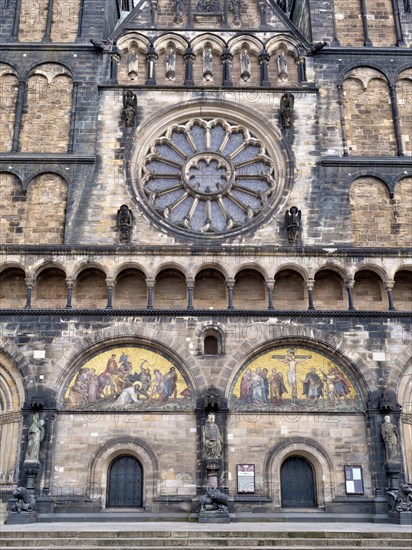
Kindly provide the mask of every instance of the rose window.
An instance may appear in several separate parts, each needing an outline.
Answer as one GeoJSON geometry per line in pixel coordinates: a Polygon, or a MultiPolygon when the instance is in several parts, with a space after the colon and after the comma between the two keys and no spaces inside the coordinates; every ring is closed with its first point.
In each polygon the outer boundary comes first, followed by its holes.
{"type": "Polygon", "coordinates": [[[231,124],[219,117],[210,120],[192,119],[185,123],[173,125],[152,141],[140,166],[139,189],[151,211],[174,229],[198,235],[218,235],[237,231],[262,216],[278,195],[279,187],[277,183],[277,164],[268,153],[265,144],[244,127],[231,124]]]}

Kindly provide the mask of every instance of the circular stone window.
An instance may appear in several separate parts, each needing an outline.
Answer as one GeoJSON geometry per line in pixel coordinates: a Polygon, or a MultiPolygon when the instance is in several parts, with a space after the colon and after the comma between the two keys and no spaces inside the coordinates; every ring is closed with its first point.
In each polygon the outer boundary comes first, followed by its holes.
{"type": "Polygon", "coordinates": [[[173,123],[146,140],[134,165],[139,167],[131,176],[142,204],[157,221],[180,233],[195,237],[221,237],[237,233],[261,222],[278,202],[285,184],[285,163],[283,155],[264,138],[242,124],[221,117],[215,118],[190,118],[173,123]]]}

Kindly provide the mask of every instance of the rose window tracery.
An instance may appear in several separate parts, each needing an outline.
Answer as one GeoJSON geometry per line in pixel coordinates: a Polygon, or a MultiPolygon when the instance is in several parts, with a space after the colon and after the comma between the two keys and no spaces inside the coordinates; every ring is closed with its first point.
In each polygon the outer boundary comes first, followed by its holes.
{"type": "Polygon", "coordinates": [[[273,202],[279,191],[278,178],[278,164],[268,153],[267,146],[247,128],[220,118],[206,119],[194,118],[182,124],[173,124],[157,138],[153,139],[140,165],[139,181],[140,191],[152,212],[159,216],[169,225],[185,233],[219,235],[238,230],[261,216],[273,202]]]}

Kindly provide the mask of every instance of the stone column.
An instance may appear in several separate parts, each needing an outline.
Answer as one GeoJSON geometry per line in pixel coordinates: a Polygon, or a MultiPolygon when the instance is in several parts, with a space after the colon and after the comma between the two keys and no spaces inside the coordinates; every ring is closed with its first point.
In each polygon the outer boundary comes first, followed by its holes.
{"type": "Polygon", "coordinates": [[[107,279],[106,281],[108,293],[108,299],[106,309],[112,309],[113,307],[112,303],[113,301],[113,292],[115,285],[115,281],[112,279],[107,279]]]}
{"type": "Polygon", "coordinates": [[[155,72],[155,65],[157,61],[158,57],[158,56],[152,44],[151,44],[146,55],[147,67],[147,76],[146,85],[156,85],[155,72]]]}
{"type": "Polygon", "coordinates": [[[43,43],[50,43],[51,41],[50,37],[51,31],[52,20],[53,10],[53,0],[48,0],[47,14],[45,31],[42,40],[43,43]]]}
{"type": "Polygon", "coordinates": [[[149,278],[146,279],[147,289],[147,294],[148,300],[147,305],[147,309],[153,309],[153,292],[155,283],[155,279],[149,278]]]}
{"type": "Polygon", "coordinates": [[[266,49],[265,49],[259,54],[258,59],[258,60],[260,67],[260,85],[264,87],[269,87],[270,83],[268,75],[268,66],[270,58],[270,56],[266,49]]]}
{"type": "Polygon", "coordinates": [[[394,123],[395,136],[396,140],[397,148],[397,156],[405,156],[402,139],[402,133],[398,106],[397,99],[396,85],[391,85],[390,88],[391,106],[392,112],[392,116],[394,123]]]}
{"type": "Polygon", "coordinates": [[[25,303],[24,309],[29,309],[31,308],[31,304],[32,290],[34,286],[35,283],[33,279],[31,278],[26,278],[25,280],[27,288],[26,305],[25,303]]]}
{"type": "Polygon", "coordinates": [[[369,37],[368,25],[367,16],[366,4],[365,0],[360,0],[361,8],[361,13],[363,29],[364,37],[364,46],[368,47],[372,47],[373,45],[369,37]]]}
{"type": "Polygon", "coordinates": [[[194,279],[187,279],[187,294],[188,302],[187,309],[191,310],[195,309],[193,307],[193,295],[194,283],[194,279]]]}
{"type": "Polygon", "coordinates": [[[386,287],[388,298],[388,307],[389,311],[395,311],[396,309],[394,305],[392,292],[394,284],[394,281],[386,281],[386,287]]]}
{"type": "Polygon", "coordinates": [[[314,288],[315,280],[313,279],[308,279],[306,282],[308,294],[308,310],[315,310],[314,304],[313,301],[313,286],[314,288]]]}
{"type": "Polygon", "coordinates": [[[78,82],[73,82],[72,99],[71,111],[70,120],[69,143],[68,148],[68,153],[73,153],[74,147],[74,137],[75,123],[77,106],[78,88],[78,82]]]}
{"type": "Polygon", "coordinates": [[[337,87],[338,93],[338,100],[340,119],[341,131],[342,139],[343,155],[348,157],[349,152],[348,148],[346,131],[345,124],[344,100],[343,91],[343,85],[339,84],[337,87]]]}
{"type": "Polygon", "coordinates": [[[348,310],[355,310],[356,308],[354,307],[353,300],[353,295],[352,293],[354,285],[354,280],[349,280],[347,281],[346,282],[346,288],[348,296],[348,310]]]}
{"type": "Polygon", "coordinates": [[[11,37],[12,40],[16,42],[18,34],[20,19],[21,7],[21,0],[16,0],[15,7],[11,37]]]}
{"type": "Polygon", "coordinates": [[[305,82],[307,81],[306,72],[306,62],[304,57],[299,56],[296,60],[297,67],[298,71],[298,79],[299,83],[305,82]]]}
{"type": "Polygon", "coordinates": [[[275,280],[266,280],[266,284],[268,292],[268,310],[272,310],[274,309],[273,304],[273,292],[275,280]]]}
{"type": "Polygon", "coordinates": [[[68,278],[67,280],[66,278],[67,294],[67,300],[66,307],[67,309],[71,309],[72,307],[72,298],[74,283],[73,279],[68,278]]]}
{"type": "Polygon", "coordinates": [[[229,310],[233,310],[234,309],[233,302],[233,290],[235,282],[234,279],[230,279],[227,281],[228,297],[228,305],[227,309],[229,310]]]}
{"type": "Polygon", "coordinates": [[[188,47],[185,52],[183,56],[185,65],[185,80],[184,84],[187,86],[194,86],[193,75],[193,64],[195,60],[195,56],[191,47],[188,47]]]}
{"type": "Polygon", "coordinates": [[[19,80],[18,96],[17,101],[15,120],[13,135],[12,146],[12,152],[18,152],[20,149],[19,139],[21,126],[23,109],[25,101],[26,93],[26,84],[24,80],[19,80]]]}
{"type": "Polygon", "coordinates": [[[80,0],[79,10],[78,23],[76,42],[80,41],[81,36],[82,34],[83,24],[84,4],[85,0],[80,0]]]}
{"type": "Polygon", "coordinates": [[[226,87],[232,87],[233,83],[231,79],[231,68],[232,64],[233,56],[230,52],[229,48],[224,48],[221,58],[223,69],[223,78],[222,85],[226,87]]]}
{"type": "Polygon", "coordinates": [[[399,9],[399,6],[397,0],[392,0],[393,15],[394,17],[395,29],[397,41],[396,45],[399,47],[400,46],[404,46],[405,44],[403,37],[402,27],[399,9]]]}

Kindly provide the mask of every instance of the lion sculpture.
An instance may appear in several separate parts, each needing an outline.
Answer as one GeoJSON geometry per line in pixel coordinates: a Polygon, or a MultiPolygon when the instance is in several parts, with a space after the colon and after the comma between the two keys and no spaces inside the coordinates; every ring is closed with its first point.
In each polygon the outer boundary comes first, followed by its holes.
{"type": "Polygon", "coordinates": [[[228,496],[224,493],[220,491],[217,487],[208,486],[206,490],[206,494],[202,495],[199,500],[200,506],[200,511],[215,511],[228,512],[228,496]]]}
{"type": "Polygon", "coordinates": [[[17,502],[12,506],[12,511],[17,512],[27,511],[28,512],[32,511],[35,503],[35,499],[33,495],[29,491],[29,490],[24,487],[17,487],[13,492],[13,497],[17,499],[17,502]]]}

